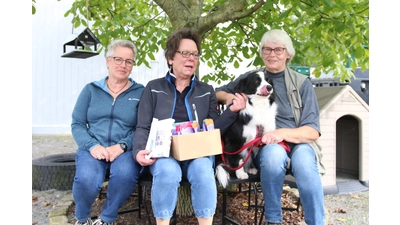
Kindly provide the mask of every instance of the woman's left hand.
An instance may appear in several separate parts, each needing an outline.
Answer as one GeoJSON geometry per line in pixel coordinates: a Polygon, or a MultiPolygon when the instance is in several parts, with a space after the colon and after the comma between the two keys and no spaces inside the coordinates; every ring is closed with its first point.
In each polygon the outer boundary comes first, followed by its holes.
{"type": "Polygon", "coordinates": [[[120,146],[120,144],[117,144],[106,148],[107,152],[105,155],[105,160],[109,162],[113,162],[117,157],[123,153],[124,153],[120,146]]]}
{"type": "Polygon", "coordinates": [[[235,93],[234,97],[232,101],[232,105],[230,106],[230,110],[235,113],[245,108],[246,106],[247,99],[247,95],[239,93],[235,93]]]}

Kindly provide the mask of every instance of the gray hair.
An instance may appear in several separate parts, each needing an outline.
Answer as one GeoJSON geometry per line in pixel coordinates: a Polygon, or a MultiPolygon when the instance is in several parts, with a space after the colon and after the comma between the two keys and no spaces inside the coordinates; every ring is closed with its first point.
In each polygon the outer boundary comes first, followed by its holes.
{"type": "Polygon", "coordinates": [[[262,37],[259,49],[260,55],[262,58],[262,49],[266,42],[271,42],[279,44],[283,44],[285,46],[286,50],[290,56],[290,57],[286,63],[286,64],[290,64],[289,63],[294,56],[295,54],[295,49],[294,49],[292,41],[289,35],[283,30],[276,29],[272,29],[272,30],[267,31],[262,37]]]}
{"type": "Polygon", "coordinates": [[[127,40],[113,40],[108,46],[107,48],[106,57],[112,57],[117,46],[118,47],[126,47],[131,49],[133,53],[133,60],[135,60],[137,51],[136,48],[136,46],[131,41],[127,40]]]}

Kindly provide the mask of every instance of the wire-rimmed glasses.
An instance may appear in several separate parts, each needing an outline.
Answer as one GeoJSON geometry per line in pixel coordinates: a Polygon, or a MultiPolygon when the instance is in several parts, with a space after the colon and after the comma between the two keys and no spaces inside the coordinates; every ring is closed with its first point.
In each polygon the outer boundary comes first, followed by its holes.
{"type": "Polygon", "coordinates": [[[119,57],[110,57],[115,61],[113,62],[117,65],[121,65],[125,60],[125,65],[128,67],[132,67],[134,65],[135,61],[133,60],[128,59],[124,60],[123,58],[119,57]]]}

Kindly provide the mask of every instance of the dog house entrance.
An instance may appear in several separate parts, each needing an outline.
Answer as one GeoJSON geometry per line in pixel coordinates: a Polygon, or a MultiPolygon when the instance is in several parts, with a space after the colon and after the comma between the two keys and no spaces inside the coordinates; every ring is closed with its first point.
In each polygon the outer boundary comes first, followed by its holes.
{"type": "Polygon", "coordinates": [[[359,142],[360,138],[359,125],[359,121],[355,118],[351,116],[342,116],[336,123],[336,171],[337,179],[354,179],[358,180],[359,174],[359,154],[360,144],[359,142]]]}

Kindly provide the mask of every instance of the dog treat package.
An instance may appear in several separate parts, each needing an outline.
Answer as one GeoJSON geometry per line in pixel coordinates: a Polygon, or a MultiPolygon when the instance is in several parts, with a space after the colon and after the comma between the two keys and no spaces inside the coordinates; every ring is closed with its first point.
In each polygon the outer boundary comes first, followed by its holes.
{"type": "Polygon", "coordinates": [[[150,154],[145,157],[149,158],[168,157],[169,157],[170,153],[171,141],[172,133],[175,120],[171,118],[162,120],[158,120],[157,118],[153,118],[149,135],[148,140],[146,145],[146,149],[151,150],[150,154]]]}
{"type": "Polygon", "coordinates": [[[214,123],[213,119],[204,119],[203,122],[203,131],[215,130],[214,129],[214,123]]]}
{"type": "Polygon", "coordinates": [[[184,134],[195,133],[199,132],[204,131],[214,130],[214,123],[213,119],[204,119],[202,125],[201,130],[199,124],[197,121],[195,121],[179,122],[174,124],[174,128],[172,132],[172,135],[180,135],[184,134]]]}
{"type": "Polygon", "coordinates": [[[174,128],[172,132],[173,135],[178,135],[187,134],[191,133],[200,132],[200,127],[199,127],[197,122],[195,121],[189,121],[187,122],[182,122],[176,123],[174,124],[174,128]]]}
{"type": "Polygon", "coordinates": [[[194,132],[200,132],[201,131],[200,128],[199,123],[197,121],[193,121],[191,124],[191,125],[194,130],[194,132]]]}

